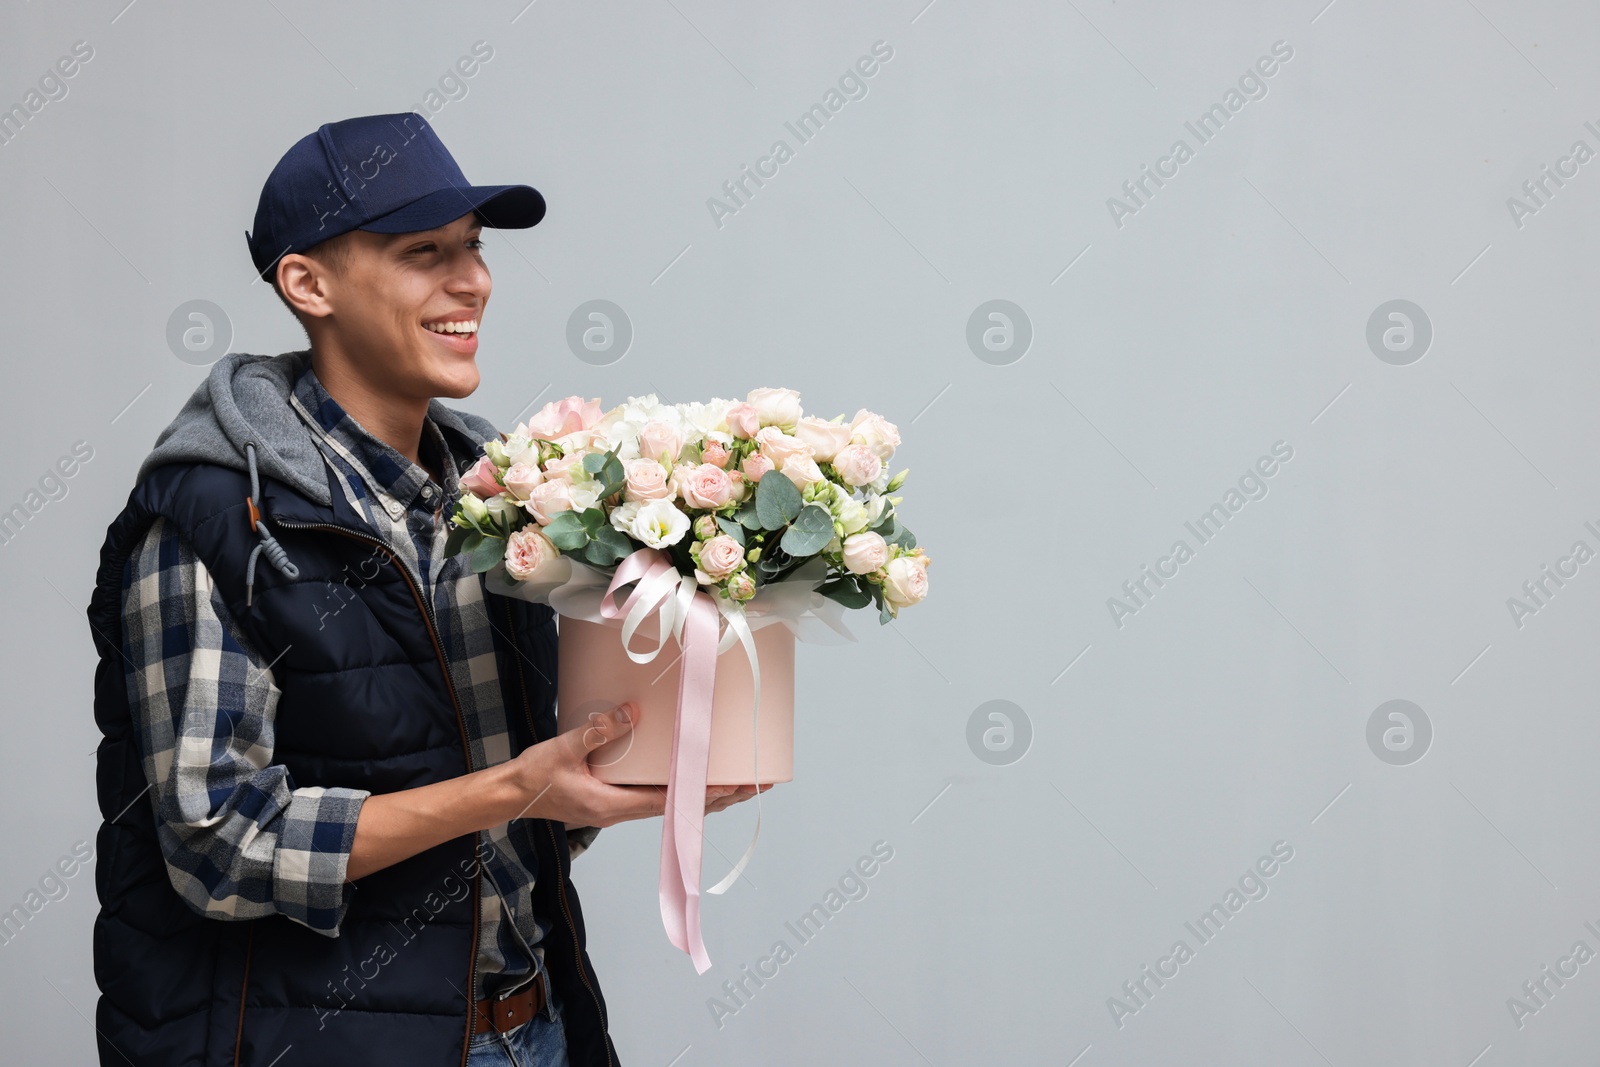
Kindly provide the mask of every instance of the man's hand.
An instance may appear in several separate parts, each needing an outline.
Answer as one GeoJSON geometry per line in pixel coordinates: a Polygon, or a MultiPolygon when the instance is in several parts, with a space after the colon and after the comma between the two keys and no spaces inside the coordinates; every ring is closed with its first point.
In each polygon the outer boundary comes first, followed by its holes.
{"type": "MultiPolygon", "coordinates": [[[[655,785],[612,785],[597,780],[587,762],[590,752],[630,731],[634,723],[614,712],[593,716],[589,725],[532,746],[513,760],[448,780],[393,793],[368,796],[361,807],[346,870],[346,880],[350,882],[461,835],[492,827],[515,818],[541,818],[563,821],[569,829],[580,826],[606,827],[622,821],[663,815],[666,804],[666,787],[655,785]]],[[[754,786],[708,786],[704,811],[720,811],[757,793],[754,786]]],[[[630,703],[623,706],[635,717],[639,709],[630,703]]]]}
{"type": "MultiPolygon", "coordinates": [[[[512,761],[517,783],[528,800],[528,808],[519,816],[559,820],[570,829],[581,826],[606,827],[624,821],[664,815],[666,803],[666,787],[658,785],[612,785],[596,779],[587,761],[590,753],[607,743],[627,735],[635,726],[640,709],[630,701],[606,714],[593,714],[585,727],[571,730],[529,748],[512,761]]],[[[719,811],[757,794],[756,786],[707,786],[704,812],[719,811]]]]}

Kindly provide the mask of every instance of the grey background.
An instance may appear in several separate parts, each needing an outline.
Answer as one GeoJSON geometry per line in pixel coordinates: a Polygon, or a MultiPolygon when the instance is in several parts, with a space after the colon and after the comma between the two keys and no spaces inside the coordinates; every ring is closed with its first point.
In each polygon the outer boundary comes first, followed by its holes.
{"type": "MultiPolygon", "coordinates": [[[[35,3],[5,2],[0,106],[16,102],[79,39],[95,56],[0,152],[1,285],[7,322],[4,508],[81,439],[95,456],[0,554],[6,732],[0,755],[0,906],[18,903],[53,862],[96,831],[88,598],[98,546],[147,447],[205,373],[167,349],[167,317],[189,299],[225,308],[237,351],[284,351],[302,343],[292,319],[252,275],[244,241],[262,179],[287,145],[325,120],[412,107],[480,39],[495,55],[432,120],[473,180],[535,183],[551,210],[536,230],[486,234],[495,281],[471,408],[506,425],[537,399],[656,392],[672,401],[789,385],[824,417],[869,406],[901,425],[906,518],[932,556],[930,599],[887,628],[860,611],[854,648],[801,648],[796,780],[772,793],[749,881],[703,907],[712,970],[702,977],[665,939],[655,899],[659,822],[608,828],[575,868],[620,1054],[628,1063],[1537,1064],[1586,1062],[1600,1033],[1600,962],[1590,962],[1519,1029],[1506,1002],[1600,923],[1593,635],[1600,620],[1600,563],[1590,563],[1519,629],[1505,602],[1600,521],[1593,259],[1600,161],[1591,162],[1519,227],[1506,201],[1600,122],[1599,13],[1591,4],[1497,0],[1175,3],[574,3],[35,3]],[[879,39],[894,58],[720,230],[705,202],[769,145],[879,39]],[[1219,535],[1119,629],[1105,605],[1280,439],[1295,453],[1219,535]],[[895,857],[720,1030],[706,1005],[727,976],[758,958],[879,839],[895,857]],[[1280,39],[1294,56],[1136,215],[1114,225],[1106,203],[1280,39]],[[1120,1029],[1106,1002],[1159,957],[1278,840],[1295,856],[1120,1029]],[[636,333],[626,358],[596,367],[566,349],[568,315],[593,298],[624,307],[636,333]],[[1367,348],[1368,316],[1399,298],[1424,308],[1435,336],[1421,361],[1395,367],[1367,348]],[[1023,307],[1034,335],[1023,359],[996,367],[967,348],[968,315],[994,298],[1023,307]],[[1368,717],[1400,698],[1424,709],[1434,734],[1424,759],[1394,766],[1367,747],[1368,717]],[[997,766],[968,749],[968,718],[988,700],[1013,701],[1032,724],[1024,758],[997,766]]],[[[0,1015],[10,1062],[80,1064],[93,1058],[92,871],[0,948],[0,1015]]],[[[726,873],[756,819],[753,802],[710,820],[705,885],[726,873]]]]}

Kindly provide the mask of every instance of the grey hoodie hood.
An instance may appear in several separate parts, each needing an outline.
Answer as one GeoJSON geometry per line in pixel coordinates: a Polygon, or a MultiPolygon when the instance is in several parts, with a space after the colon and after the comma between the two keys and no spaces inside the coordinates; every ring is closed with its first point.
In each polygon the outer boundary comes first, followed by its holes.
{"type": "MultiPolygon", "coordinates": [[[[173,421],[163,430],[138,472],[138,481],[157,467],[172,463],[203,462],[248,472],[244,444],[253,445],[260,474],[284,483],[318,504],[329,506],[331,499],[324,459],[309,429],[288,402],[295,382],[311,361],[308,350],[274,356],[240,353],[229,354],[214,364],[205,382],[195,390],[173,421]]],[[[443,429],[454,429],[474,441],[486,441],[499,436],[491,424],[475,416],[451,409],[434,399],[429,405],[429,417],[443,429]]]]}

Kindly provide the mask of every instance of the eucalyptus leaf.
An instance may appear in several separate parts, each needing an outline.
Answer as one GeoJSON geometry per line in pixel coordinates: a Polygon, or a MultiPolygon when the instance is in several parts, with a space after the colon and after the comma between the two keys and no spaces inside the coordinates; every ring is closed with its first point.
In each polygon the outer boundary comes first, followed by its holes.
{"type": "Polygon", "coordinates": [[[604,526],[595,532],[593,539],[588,546],[590,562],[600,566],[607,566],[619,562],[636,550],[633,542],[627,535],[611,526],[604,526]]]}
{"type": "Polygon", "coordinates": [[[569,510],[557,513],[549,524],[543,528],[543,534],[562,552],[575,551],[581,548],[591,540],[577,513],[569,510]]]}
{"type": "Polygon", "coordinates": [[[751,500],[740,506],[733,517],[742,527],[752,530],[762,529],[755,502],[751,500]]]}
{"type": "Polygon", "coordinates": [[[473,571],[479,573],[489,570],[504,559],[506,544],[506,539],[497,537],[484,537],[472,548],[470,560],[473,571]]]}
{"type": "Polygon", "coordinates": [[[910,529],[904,526],[897,526],[892,536],[885,536],[886,543],[899,545],[909,550],[916,548],[916,539],[910,529]]]}
{"type": "Polygon", "coordinates": [[[445,551],[446,556],[452,556],[468,550],[476,545],[474,541],[471,546],[467,543],[475,538],[481,538],[481,535],[471,530],[459,526],[452,528],[447,539],[445,551]]]}
{"type": "Polygon", "coordinates": [[[860,588],[856,579],[852,576],[841,576],[816,586],[817,592],[849,608],[863,608],[873,601],[871,595],[860,588]]]}
{"type": "Polygon", "coordinates": [[[758,483],[755,498],[757,513],[761,526],[768,530],[775,530],[787,525],[799,515],[805,503],[799,490],[791,479],[777,471],[769,471],[774,477],[763,476],[758,483]]]}
{"type": "Polygon", "coordinates": [[[599,453],[590,453],[583,456],[581,461],[584,471],[592,475],[597,475],[607,463],[607,455],[599,453]]]}
{"type": "Polygon", "coordinates": [[[715,520],[719,528],[726,534],[734,539],[742,548],[748,546],[743,526],[731,520],[718,516],[715,520]]]}
{"type": "Polygon", "coordinates": [[[797,558],[811,556],[817,553],[831,541],[835,533],[831,515],[827,509],[815,504],[805,506],[782,536],[779,546],[789,555],[797,558]]]}

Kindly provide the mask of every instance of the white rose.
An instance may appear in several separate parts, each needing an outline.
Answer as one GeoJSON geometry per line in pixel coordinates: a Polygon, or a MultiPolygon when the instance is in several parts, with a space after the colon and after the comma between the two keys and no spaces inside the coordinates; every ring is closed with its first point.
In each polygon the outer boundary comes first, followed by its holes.
{"type": "Polygon", "coordinates": [[[854,443],[843,447],[833,459],[833,465],[844,484],[855,487],[871,484],[883,471],[883,461],[868,444],[854,443]]]}
{"type": "Polygon", "coordinates": [[[793,429],[803,414],[799,393],[794,390],[783,388],[756,388],[748,394],[746,401],[756,409],[762,426],[774,425],[793,429]]]}
{"type": "Polygon", "coordinates": [[[887,462],[901,442],[897,427],[879,415],[864,409],[859,409],[851,423],[852,440],[870,447],[882,461],[887,462]]]}
{"type": "Polygon", "coordinates": [[[878,570],[887,561],[888,547],[884,539],[876,532],[866,531],[847,537],[842,544],[842,557],[846,568],[854,574],[869,574],[878,570]]]}
{"type": "Polygon", "coordinates": [[[780,472],[789,478],[798,488],[803,489],[811,483],[828,481],[815,460],[805,454],[795,454],[788,459],[780,466],[780,472]]]}
{"type": "Polygon", "coordinates": [[[926,568],[920,556],[907,555],[898,557],[888,562],[883,590],[886,603],[895,610],[920,602],[928,592],[928,580],[926,568]]]}
{"type": "Polygon", "coordinates": [[[640,507],[627,532],[637,540],[653,548],[665,548],[675,544],[687,534],[691,527],[691,520],[669,500],[647,501],[640,507]]]}
{"type": "Polygon", "coordinates": [[[852,439],[853,431],[850,426],[825,420],[812,416],[800,418],[795,428],[794,436],[809,446],[815,459],[824,462],[830,461],[852,439]]]}

